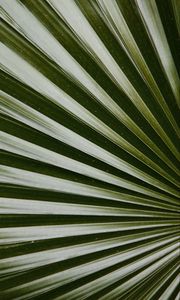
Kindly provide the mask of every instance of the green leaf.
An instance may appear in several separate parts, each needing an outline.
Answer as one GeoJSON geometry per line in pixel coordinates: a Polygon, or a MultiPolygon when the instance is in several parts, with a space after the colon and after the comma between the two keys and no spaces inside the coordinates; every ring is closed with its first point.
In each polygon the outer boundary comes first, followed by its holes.
{"type": "Polygon", "coordinates": [[[179,37],[178,0],[142,0],[1,0],[0,47],[0,240],[0,298],[12,300],[28,299],[65,300],[99,299],[104,300],[162,300],[179,300],[179,267],[178,263],[179,249],[179,139],[180,135],[179,126],[180,89],[179,78],[179,37]]]}

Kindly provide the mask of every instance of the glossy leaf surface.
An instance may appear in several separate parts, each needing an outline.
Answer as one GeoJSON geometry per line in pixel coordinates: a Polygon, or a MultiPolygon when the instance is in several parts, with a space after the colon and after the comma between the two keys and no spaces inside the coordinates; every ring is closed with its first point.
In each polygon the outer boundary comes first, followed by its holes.
{"type": "Polygon", "coordinates": [[[80,300],[84,299],[119,300],[175,300],[179,299],[179,240],[179,109],[180,105],[179,62],[179,2],[175,0],[23,0],[0,0],[1,9],[0,38],[0,240],[0,299],[80,300]]]}

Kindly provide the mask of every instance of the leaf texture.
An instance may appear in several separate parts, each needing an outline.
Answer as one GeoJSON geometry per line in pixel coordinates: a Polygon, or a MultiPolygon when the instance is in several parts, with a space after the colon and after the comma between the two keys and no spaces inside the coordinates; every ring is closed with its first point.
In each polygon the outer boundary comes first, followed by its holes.
{"type": "Polygon", "coordinates": [[[116,300],[179,300],[179,141],[180,75],[179,60],[179,1],[173,0],[0,0],[1,9],[0,38],[0,190],[0,299],[81,300],[85,299],[116,300]]]}

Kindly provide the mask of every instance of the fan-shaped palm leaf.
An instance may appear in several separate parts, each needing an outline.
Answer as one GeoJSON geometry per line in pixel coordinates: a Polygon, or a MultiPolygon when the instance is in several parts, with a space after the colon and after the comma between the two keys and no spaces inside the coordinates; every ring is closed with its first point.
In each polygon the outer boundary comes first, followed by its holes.
{"type": "Polygon", "coordinates": [[[0,0],[1,8],[0,43],[0,87],[0,147],[1,151],[0,162],[0,237],[0,291],[1,299],[49,299],[80,300],[84,299],[121,300],[179,299],[178,288],[178,253],[179,153],[179,109],[180,105],[179,88],[179,1],[171,0],[0,0]]]}

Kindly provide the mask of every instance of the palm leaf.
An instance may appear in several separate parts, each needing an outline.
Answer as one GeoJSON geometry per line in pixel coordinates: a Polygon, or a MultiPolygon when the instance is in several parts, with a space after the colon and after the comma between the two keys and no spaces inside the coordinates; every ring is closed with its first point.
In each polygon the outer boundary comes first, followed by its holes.
{"type": "Polygon", "coordinates": [[[68,299],[135,300],[162,299],[179,299],[178,288],[179,221],[178,217],[179,191],[179,109],[180,105],[179,88],[179,2],[175,0],[46,0],[1,0],[0,51],[1,76],[0,119],[0,186],[0,237],[0,291],[1,299],[68,299]]]}

